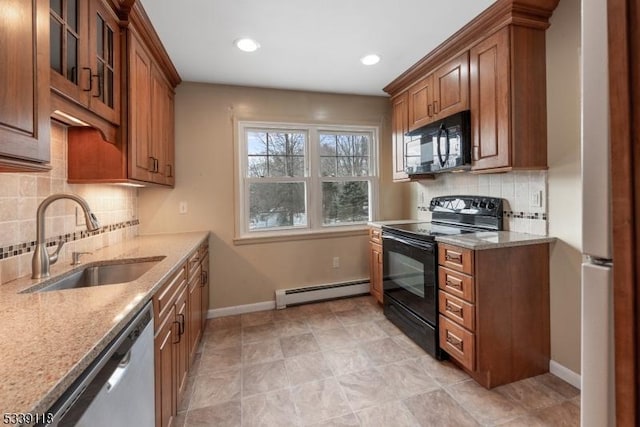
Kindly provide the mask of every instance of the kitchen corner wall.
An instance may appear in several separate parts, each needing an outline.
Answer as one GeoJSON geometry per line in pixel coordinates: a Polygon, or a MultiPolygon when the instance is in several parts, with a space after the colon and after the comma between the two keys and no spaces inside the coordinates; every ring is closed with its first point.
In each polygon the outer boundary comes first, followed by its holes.
{"type": "Polygon", "coordinates": [[[409,216],[404,203],[406,186],[391,184],[390,104],[387,97],[360,96],[190,83],[183,83],[176,90],[176,182],[174,191],[157,188],[146,189],[140,192],[141,234],[201,230],[210,230],[211,291],[210,296],[211,308],[218,308],[273,301],[276,289],[369,278],[368,238],[366,234],[351,236],[239,245],[234,243],[236,210],[234,191],[236,176],[234,151],[235,139],[234,119],[311,123],[380,125],[380,219],[395,219],[409,216]],[[187,214],[179,214],[179,203],[187,202],[187,214]],[[333,256],[340,257],[340,268],[332,268],[333,256]]]}
{"type": "Polygon", "coordinates": [[[551,19],[551,26],[547,31],[546,49],[547,53],[547,94],[549,217],[549,234],[558,239],[551,249],[551,282],[550,287],[551,309],[551,358],[576,373],[581,373],[580,358],[581,313],[582,211],[580,109],[580,72],[579,68],[580,50],[580,0],[561,0],[551,19]]]}
{"type": "MultiPolygon", "coordinates": [[[[82,211],[75,202],[67,200],[58,200],[50,205],[46,213],[45,226],[47,241],[57,241],[62,238],[66,242],[60,254],[59,263],[70,262],[72,251],[93,251],[119,242],[137,235],[138,214],[137,189],[133,188],[109,185],[83,184],[67,184],[67,128],[52,121],[51,140],[51,170],[46,173],[0,173],[0,284],[31,274],[31,260],[36,237],[36,211],[40,202],[49,195],[62,192],[75,194],[85,198],[100,222],[102,229],[88,234],[84,225],[77,225],[76,216],[76,206],[82,215],[82,211]]],[[[85,224],[82,216],[80,223],[85,224]]]]}

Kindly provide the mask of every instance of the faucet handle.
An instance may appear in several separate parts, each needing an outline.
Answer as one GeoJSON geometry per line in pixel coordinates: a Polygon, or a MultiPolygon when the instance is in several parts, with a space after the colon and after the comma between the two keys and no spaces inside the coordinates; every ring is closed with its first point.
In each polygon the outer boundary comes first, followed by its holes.
{"type": "Polygon", "coordinates": [[[80,263],[80,259],[81,255],[86,254],[92,254],[92,252],[74,252],[76,251],[72,252],[72,261],[71,265],[79,265],[80,263]]]}
{"type": "Polygon", "coordinates": [[[53,254],[49,255],[49,262],[51,265],[56,263],[58,260],[59,255],[60,251],[65,243],[65,240],[62,238],[60,238],[56,249],[53,254]]]}

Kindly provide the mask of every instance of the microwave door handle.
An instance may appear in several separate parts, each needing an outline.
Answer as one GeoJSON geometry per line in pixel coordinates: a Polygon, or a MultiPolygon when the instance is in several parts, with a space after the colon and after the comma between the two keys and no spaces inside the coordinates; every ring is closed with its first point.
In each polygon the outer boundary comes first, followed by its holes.
{"type": "MultiPolygon", "coordinates": [[[[443,122],[438,131],[436,139],[437,141],[437,152],[439,160],[440,166],[444,167],[446,160],[447,159],[443,160],[441,146],[441,135],[444,130],[446,136],[446,129],[443,122]]],[[[448,147],[447,149],[447,156],[448,154],[448,147]]]]}
{"type": "Polygon", "coordinates": [[[445,163],[448,162],[450,155],[450,138],[449,133],[447,129],[445,129],[446,143],[446,148],[445,163]]]}

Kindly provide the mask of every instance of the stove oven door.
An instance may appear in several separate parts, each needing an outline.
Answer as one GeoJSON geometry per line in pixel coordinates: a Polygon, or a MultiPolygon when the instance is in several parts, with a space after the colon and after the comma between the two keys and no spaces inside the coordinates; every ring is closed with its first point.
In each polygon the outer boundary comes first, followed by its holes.
{"type": "Polygon", "coordinates": [[[390,298],[423,320],[435,326],[437,321],[437,256],[435,243],[387,233],[383,233],[383,279],[384,299],[390,298]]]}

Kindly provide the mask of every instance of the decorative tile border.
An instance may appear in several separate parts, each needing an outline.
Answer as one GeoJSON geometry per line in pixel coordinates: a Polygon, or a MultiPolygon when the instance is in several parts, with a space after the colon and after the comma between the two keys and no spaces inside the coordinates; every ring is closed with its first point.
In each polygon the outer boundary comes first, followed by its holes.
{"type": "Polygon", "coordinates": [[[503,218],[520,218],[527,219],[542,220],[547,221],[547,213],[537,213],[519,212],[507,211],[503,211],[503,218]]]}
{"type": "MultiPolygon", "coordinates": [[[[51,237],[46,239],[46,247],[56,246],[61,239],[66,243],[101,234],[133,226],[139,225],[139,220],[135,218],[135,220],[117,223],[101,227],[99,230],[93,231],[84,230],[51,237]]],[[[31,252],[36,247],[36,241],[29,242],[24,242],[0,248],[0,260],[1,260],[31,252]]]]}

